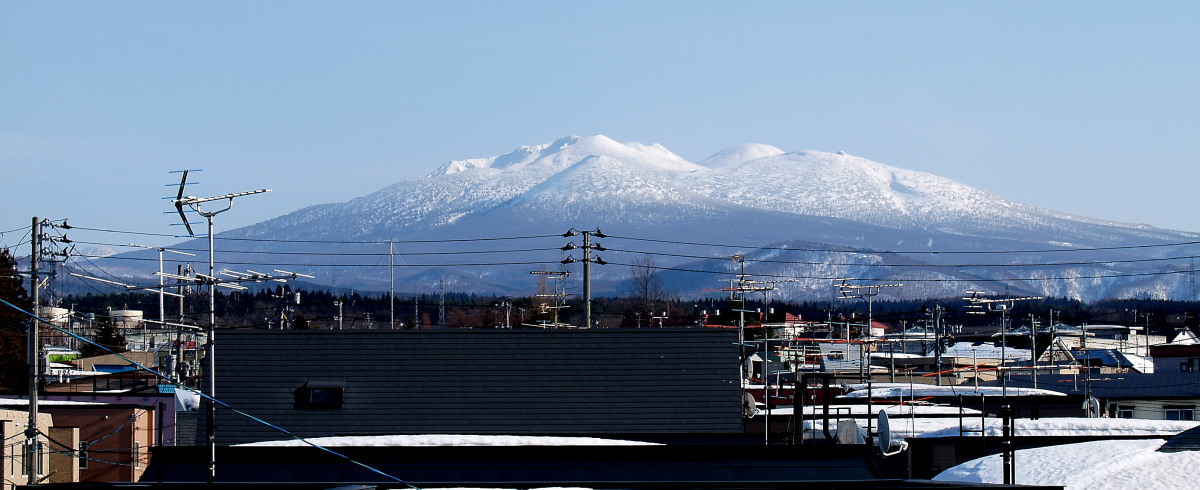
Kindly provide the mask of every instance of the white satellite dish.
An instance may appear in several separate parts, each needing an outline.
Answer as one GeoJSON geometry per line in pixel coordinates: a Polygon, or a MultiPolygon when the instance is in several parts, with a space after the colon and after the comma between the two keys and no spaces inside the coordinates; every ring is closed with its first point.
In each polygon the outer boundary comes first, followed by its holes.
{"type": "Polygon", "coordinates": [[[878,413],[878,433],[877,444],[881,451],[881,452],[886,453],[890,449],[891,439],[889,418],[888,417],[885,410],[881,409],[878,413]]]}
{"type": "Polygon", "coordinates": [[[900,453],[907,449],[908,445],[906,441],[902,441],[898,449],[893,452],[889,452],[891,445],[891,433],[889,419],[885,410],[881,409],[878,413],[878,432],[877,445],[883,456],[891,456],[900,453]]]}

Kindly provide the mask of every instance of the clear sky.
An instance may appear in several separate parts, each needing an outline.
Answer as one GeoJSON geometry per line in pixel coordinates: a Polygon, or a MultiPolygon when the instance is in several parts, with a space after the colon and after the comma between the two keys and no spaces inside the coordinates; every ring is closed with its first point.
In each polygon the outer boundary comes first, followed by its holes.
{"type": "MultiPolygon", "coordinates": [[[[345,201],[405,179],[423,176],[448,160],[495,155],[569,135],[604,134],[619,141],[658,143],[695,162],[725,147],[754,142],[796,150],[844,151],[890,165],[942,175],[1014,200],[1085,216],[1199,232],[1197,134],[1200,127],[1200,3],[1187,1],[1133,2],[968,2],[454,1],[40,2],[12,0],[0,4],[0,232],[28,225],[32,216],[66,219],[79,226],[160,233],[183,233],[163,196],[174,193],[175,169],[202,169],[190,194],[207,196],[260,188],[274,189],[270,194],[246,197],[217,219],[218,230],[247,225],[314,204],[345,201]]],[[[12,234],[0,237],[0,246],[16,242],[12,234]]]]}

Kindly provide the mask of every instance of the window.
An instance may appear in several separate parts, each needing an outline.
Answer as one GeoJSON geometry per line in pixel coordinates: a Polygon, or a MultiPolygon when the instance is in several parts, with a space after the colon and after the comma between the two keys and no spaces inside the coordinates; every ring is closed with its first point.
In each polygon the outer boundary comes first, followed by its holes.
{"type": "Polygon", "coordinates": [[[1130,406],[1122,406],[1118,405],[1115,410],[1115,418],[1130,419],[1134,418],[1134,407],[1130,406]]]}
{"type": "Polygon", "coordinates": [[[1166,406],[1164,409],[1164,420],[1195,420],[1194,415],[1194,408],[1190,406],[1166,406]]]}
{"type": "Polygon", "coordinates": [[[1185,361],[1184,362],[1180,362],[1180,372],[1189,372],[1190,370],[1189,363],[1185,361]]]}
{"type": "Polygon", "coordinates": [[[340,382],[317,382],[309,381],[295,391],[295,397],[294,410],[329,410],[342,408],[344,389],[344,384],[340,382]]]}

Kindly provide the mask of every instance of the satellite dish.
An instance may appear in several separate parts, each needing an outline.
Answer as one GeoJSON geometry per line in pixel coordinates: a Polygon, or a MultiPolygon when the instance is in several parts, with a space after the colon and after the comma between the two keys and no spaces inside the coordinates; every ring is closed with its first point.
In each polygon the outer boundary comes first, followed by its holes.
{"type": "Polygon", "coordinates": [[[878,413],[878,424],[877,422],[878,431],[877,444],[881,452],[886,454],[890,448],[891,442],[890,424],[889,419],[885,410],[880,409],[878,413]]]}
{"type": "Polygon", "coordinates": [[[744,414],[747,418],[751,418],[758,412],[757,403],[753,395],[748,392],[743,392],[742,406],[744,414]]]}
{"type": "Polygon", "coordinates": [[[891,445],[891,435],[889,419],[885,411],[881,409],[878,414],[878,436],[877,445],[884,457],[895,455],[907,449],[908,445],[907,441],[901,441],[899,448],[895,451],[889,452],[891,445]]]}

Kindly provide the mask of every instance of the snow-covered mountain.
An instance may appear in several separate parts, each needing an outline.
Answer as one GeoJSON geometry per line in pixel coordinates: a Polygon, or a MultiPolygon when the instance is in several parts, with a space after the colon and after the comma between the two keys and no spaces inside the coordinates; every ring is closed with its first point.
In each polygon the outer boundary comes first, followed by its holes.
{"type": "MultiPolygon", "coordinates": [[[[620,143],[601,135],[563,138],[547,144],[521,147],[500,156],[452,161],[423,178],[403,181],[345,203],[319,205],[221,235],[230,238],[264,238],[286,241],[290,254],[286,265],[336,279],[340,286],[386,289],[379,253],[402,247],[403,270],[397,281],[428,281],[431,273],[450,280],[446,287],[458,291],[516,293],[532,286],[528,272],[536,261],[554,265],[563,255],[555,250],[568,239],[555,236],[569,229],[600,229],[612,236],[601,243],[612,250],[600,254],[611,265],[595,268],[595,294],[620,293],[634,259],[651,252],[657,265],[711,273],[665,272],[664,276],[685,298],[717,285],[733,271],[728,255],[745,254],[748,272],[780,282],[780,293],[794,298],[830,296],[832,277],[851,277],[906,282],[900,297],[954,296],[969,288],[1075,297],[1086,300],[1142,294],[1178,298],[1194,296],[1189,275],[1161,273],[1189,269],[1191,264],[1165,258],[1183,255],[1183,246],[1150,246],[1196,241],[1198,234],[1084,218],[1025,205],[935,175],[896,168],[852,155],[814,151],[788,152],[759,143],[722,150],[695,164],[656,144],[620,143]],[[495,246],[496,238],[543,237],[540,247],[495,246]],[[374,269],[355,261],[353,253],[372,258],[374,269]],[[512,263],[508,265],[442,265],[512,263]]],[[[279,252],[279,241],[237,243],[245,252],[279,252]]],[[[401,291],[428,289],[429,284],[407,284],[401,291]]],[[[226,253],[234,262],[249,255],[226,253]]]]}

